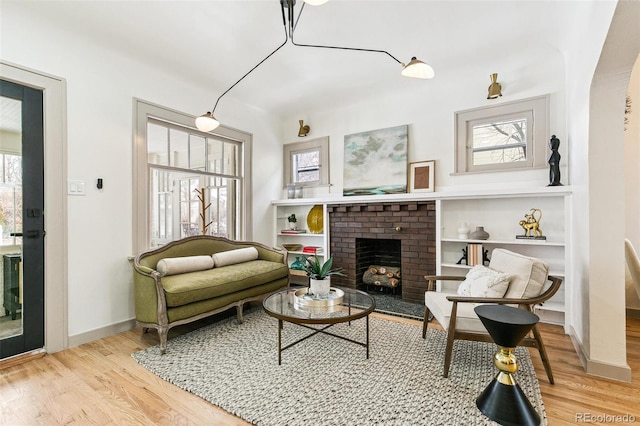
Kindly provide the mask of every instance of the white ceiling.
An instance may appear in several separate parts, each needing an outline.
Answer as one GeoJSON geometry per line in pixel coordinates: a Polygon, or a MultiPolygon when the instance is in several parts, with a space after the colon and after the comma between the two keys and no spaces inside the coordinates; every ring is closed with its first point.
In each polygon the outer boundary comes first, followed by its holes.
{"type": "MultiPolygon", "coordinates": [[[[264,63],[224,97],[216,111],[217,116],[227,96],[274,113],[285,114],[353,102],[385,91],[410,90],[417,85],[438,85],[438,77],[454,73],[458,68],[485,63],[492,73],[491,63],[513,53],[524,54],[530,49],[538,52],[542,49],[561,51],[570,43],[577,26],[576,16],[583,16],[593,1],[526,1],[522,0],[500,1],[399,1],[332,0],[321,6],[306,6],[296,32],[296,41],[300,43],[335,45],[385,50],[405,63],[414,55],[433,66],[436,76],[433,80],[417,80],[400,77],[400,65],[383,54],[297,47],[289,43],[264,63]]],[[[89,42],[112,48],[188,81],[210,94],[211,104],[202,106],[203,111],[212,108],[216,98],[285,39],[279,0],[231,1],[94,1],[28,2],[29,12],[58,23],[69,31],[80,34],[89,42]]],[[[296,15],[303,1],[297,0],[296,15]]]]}

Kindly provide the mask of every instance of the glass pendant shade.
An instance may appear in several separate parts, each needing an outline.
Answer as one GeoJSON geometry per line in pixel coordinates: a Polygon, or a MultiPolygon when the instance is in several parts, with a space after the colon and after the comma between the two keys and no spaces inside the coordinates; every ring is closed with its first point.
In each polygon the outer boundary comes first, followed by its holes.
{"type": "Polygon", "coordinates": [[[305,3],[312,5],[321,5],[327,2],[329,0],[304,0],[305,3]]]}
{"type": "Polygon", "coordinates": [[[426,79],[430,79],[434,77],[435,73],[432,67],[425,63],[419,60],[415,57],[412,57],[411,61],[406,65],[404,67],[401,73],[404,76],[408,77],[426,79]]]}
{"type": "Polygon", "coordinates": [[[200,131],[207,132],[211,131],[219,126],[220,123],[215,118],[211,112],[208,112],[196,118],[195,121],[196,126],[200,131]]]}

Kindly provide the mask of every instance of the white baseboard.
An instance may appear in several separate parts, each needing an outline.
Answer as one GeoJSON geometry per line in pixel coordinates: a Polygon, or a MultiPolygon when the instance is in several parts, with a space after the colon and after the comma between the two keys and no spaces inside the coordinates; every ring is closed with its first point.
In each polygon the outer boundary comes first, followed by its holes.
{"type": "Polygon", "coordinates": [[[116,334],[133,329],[136,325],[135,318],[117,323],[102,327],[75,335],[69,337],[68,341],[69,347],[71,347],[79,345],[116,334]]]}
{"type": "Polygon", "coordinates": [[[591,359],[581,342],[577,339],[575,331],[571,326],[569,334],[575,350],[586,373],[591,375],[616,380],[629,383],[632,381],[631,368],[627,365],[623,366],[610,364],[600,361],[595,361],[591,359]]]}

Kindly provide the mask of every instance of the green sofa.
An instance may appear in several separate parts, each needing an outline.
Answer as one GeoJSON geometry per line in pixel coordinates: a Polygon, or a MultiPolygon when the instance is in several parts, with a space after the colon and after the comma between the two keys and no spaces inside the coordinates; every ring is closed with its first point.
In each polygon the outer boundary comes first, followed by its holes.
{"type": "Polygon", "coordinates": [[[133,259],[136,320],[146,333],[150,327],[158,330],[162,354],[166,351],[168,330],[175,326],[187,323],[236,307],[238,322],[242,323],[242,311],[244,303],[260,300],[270,293],[288,286],[289,280],[285,254],[258,243],[233,241],[225,238],[202,235],[177,240],[159,248],[141,253],[133,259]],[[228,259],[217,263],[215,267],[185,267],[194,264],[190,259],[196,259],[198,264],[206,263],[213,255],[212,266],[215,259],[228,259]],[[229,261],[230,254],[251,252],[254,258],[229,261]]]}

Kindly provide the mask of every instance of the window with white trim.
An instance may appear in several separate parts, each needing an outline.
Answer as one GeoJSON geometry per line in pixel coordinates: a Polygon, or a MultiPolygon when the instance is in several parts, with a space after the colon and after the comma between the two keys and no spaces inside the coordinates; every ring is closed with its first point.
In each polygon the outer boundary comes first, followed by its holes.
{"type": "Polygon", "coordinates": [[[464,173],[538,168],[547,166],[548,114],[549,96],[534,98],[487,107],[457,112],[455,116],[456,124],[456,173],[464,173]]]}
{"type": "Polygon", "coordinates": [[[300,186],[317,186],[329,184],[329,137],[323,137],[303,142],[297,142],[284,145],[283,154],[283,186],[290,184],[294,184],[300,186]]]}
{"type": "Polygon", "coordinates": [[[251,135],[220,126],[215,133],[202,133],[194,127],[193,117],[136,100],[136,130],[134,162],[134,218],[136,226],[134,243],[137,252],[188,236],[203,234],[221,236],[234,240],[251,238],[247,224],[249,202],[247,193],[249,162],[244,153],[249,151],[251,135]]]}

